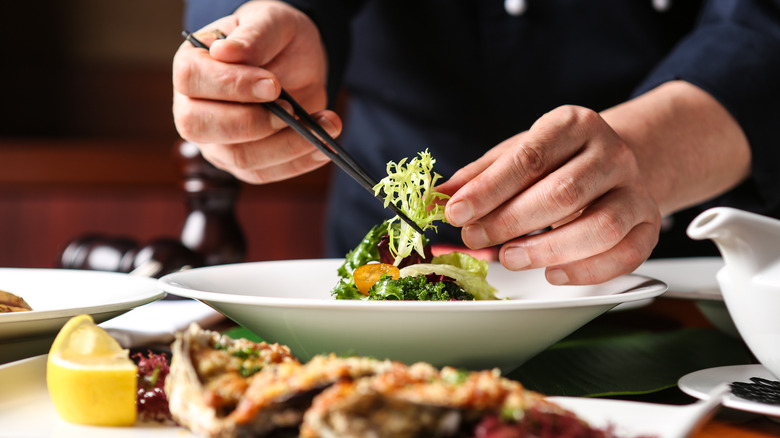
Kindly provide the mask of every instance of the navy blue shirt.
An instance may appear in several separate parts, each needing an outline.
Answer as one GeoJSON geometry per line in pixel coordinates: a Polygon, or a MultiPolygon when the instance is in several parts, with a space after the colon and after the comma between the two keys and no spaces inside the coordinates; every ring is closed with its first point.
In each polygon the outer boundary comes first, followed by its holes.
{"type": "MultiPolygon", "coordinates": [[[[316,21],[327,47],[330,67],[329,95],[344,89],[350,98],[341,143],[376,177],[384,176],[386,164],[428,149],[437,160],[435,169],[446,178],[503,140],[526,129],[545,112],[567,103],[603,110],[673,79],[687,80],[710,93],[730,111],[744,129],[753,151],[752,178],[723,196],[678,215],[671,230],[662,234],[655,256],[679,256],[717,253],[708,242],[694,242],[684,236],[684,228],[696,212],[713,205],[728,205],[780,218],[780,143],[775,132],[780,122],[780,0],[672,0],[669,7],[658,11],[649,0],[527,0],[527,9],[520,15],[509,14],[500,0],[413,0],[339,1],[289,0],[316,21]]],[[[342,172],[334,172],[328,220],[328,256],[340,257],[355,246],[369,229],[390,215],[373,197],[342,172]]],[[[242,0],[188,0],[186,26],[193,31],[233,11],[242,0]]],[[[431,240],[460,243],[459,229],[442,225],[431,240]]]]}

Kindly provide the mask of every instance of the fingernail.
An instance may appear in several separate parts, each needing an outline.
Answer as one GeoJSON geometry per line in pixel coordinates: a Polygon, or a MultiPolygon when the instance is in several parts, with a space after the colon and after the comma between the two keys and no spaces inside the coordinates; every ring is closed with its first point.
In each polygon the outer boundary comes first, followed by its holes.
{"type": "Polygon", "coordinates": [[[321,127],[332,136],[336,136],[337,134],[335,125],[327,118],[323,116],[319,116],[316,120],[321,127]]]}
{"type": "Polygon", "coordinates": [[[330,160],[325,154],[318,150],[311,154],[311,157],[314,161],[319,162],[325,162],[330,160]]]}
{"type": "Polygon", "coordinates": [[[504,264],[510,269],[521,269],[531,265],[531,260],[529,255],[526,250],[520,247],[512,247],[505,249],[503,256],[504,260],[504,264]]]}
{"type": "Polygon", "coordinates": [[[465,244],[470,248],[475,249],[484,248],[491,245],[490,240],[484,228],[480,224],[476,223],[467,226],[462,229],[462,238],[465,244]]]}
{"type": "Polygon", "coordinates": [[[466,223],[474,217],[474,212],[469,202],[465,201],[460,201],[447,205],[447,217],[451,224],[455,226],[460,226],[466,223]]]}
{"type": "Polygon", "coordinates": [[[559,269],[551,269],[546,273],[546,277],[549,283],[556,285],[564,285],[568,283],[569,279],[567,275],[563,270],[559,269]]]}
{"type": "MultiPolygon", "coordinates": [[[[276,131],[286,128],[288,125],[281,119],[275,115],[271,113],[270,124],[271,128],[276,131]]],[[[278,103],[286,112],[292,114],[292,106],[287,102],[283,100],[279,100],[278,103]]]]}
{"type": "Polygon", "coordinates": [[[258,99],[265,101],[270,101],[275,99],[277,94],[275,82],[271,79],[260,79],[253,84],[252,89],[253,95],[258,99]]]}

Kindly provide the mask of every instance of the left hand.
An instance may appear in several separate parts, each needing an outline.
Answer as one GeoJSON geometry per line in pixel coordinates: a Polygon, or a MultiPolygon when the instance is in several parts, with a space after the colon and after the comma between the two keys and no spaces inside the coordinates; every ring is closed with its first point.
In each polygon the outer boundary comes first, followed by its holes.
{"type": "Polygon", "coordinates": [[[648,258],[659,237],[661,216],[658,206],[643,180],[634,152],[598,113],[582,107],[562,106],[544,115],[527,131],[508,139],[489,151],[482,157],[459,171],[437,189],[452,196],[447,204],[445,214],[449,223],[462,227],[462,239],[469,248],[476,249],[502,244],[499,255],[502,264],[512,270],[546,267],[546,279],[553,284],[595,284],[631,272],[648,258]],[[552,230],[534,235],[528,234],[552,225],[552,230]]]}

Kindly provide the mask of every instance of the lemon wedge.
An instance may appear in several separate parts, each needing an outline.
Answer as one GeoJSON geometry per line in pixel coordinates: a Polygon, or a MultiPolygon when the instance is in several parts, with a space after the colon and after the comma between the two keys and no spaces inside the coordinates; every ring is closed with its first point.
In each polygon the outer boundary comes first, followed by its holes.
{"type": "Polygon", "coordinates": [[[63,327],[55,339],[50,350],[47,363],[47,383],[51,399],[56,410],[63,419],[72,423],[105,426],[126,426],[133,425],[136,419],[137,367],[129,357],[129,353],[103,329],[97,326],[90,315],[79,315],[70,319],[63,327]]]}

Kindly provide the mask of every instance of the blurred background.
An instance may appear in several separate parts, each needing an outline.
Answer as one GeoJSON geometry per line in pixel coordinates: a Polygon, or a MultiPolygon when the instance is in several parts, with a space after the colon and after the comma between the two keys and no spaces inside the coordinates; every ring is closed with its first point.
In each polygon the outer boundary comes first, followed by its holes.
{"type": "MultiPolygon", "coordinates": [[[[52,2],[8,2],[3,5],[5,24],[0,79],[3,86],[0,125],[0,267],[57,267],[63,249],[75,239],[91,234],[130,238],[142,244],[153,239],[168,237],[178,239],[189,213],[182,184],[182,161],[177,155],[179,141],[171,116],[171,60],[181,41],[183,3],[179,0],[59,0],[52,2]]],[[[262,186],[241,184],[235,210],[246,240],[246,261],[320,257],[322,253],[322,221],[329,166],[316,172],[290,181],[262,186]]]]}

